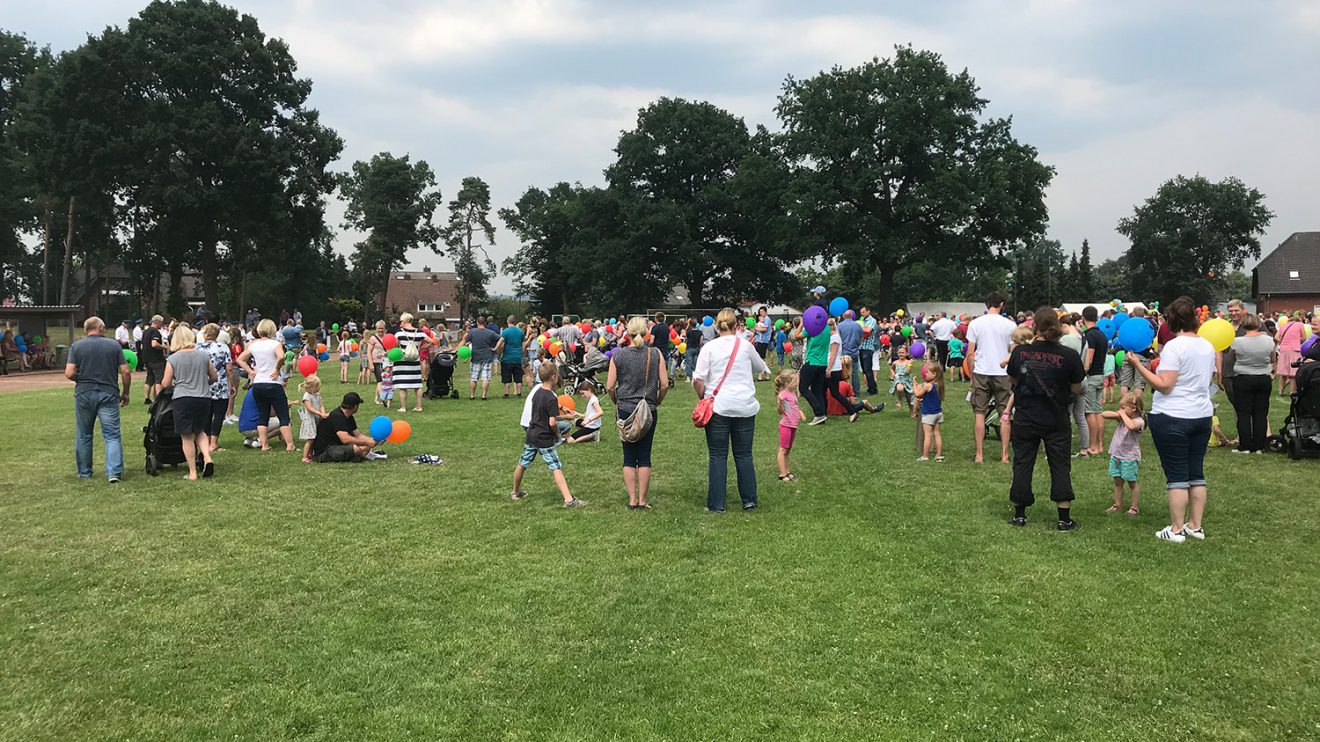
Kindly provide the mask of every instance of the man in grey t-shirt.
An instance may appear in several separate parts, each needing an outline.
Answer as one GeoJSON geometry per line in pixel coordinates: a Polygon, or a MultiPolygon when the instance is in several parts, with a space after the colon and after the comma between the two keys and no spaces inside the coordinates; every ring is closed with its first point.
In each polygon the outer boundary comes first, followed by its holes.
{"type": "Polygon", "coordinates": [[[65,371],[66,378],[75,382],[76,437],[75,442],[77,474],[80,479],[88,479],[92,476],[94,423],[99,418],[105,445],[105,470],[110,484],[118,483],[123,473],[123,453],[120,429],[120,406],[128,404],[131,376],[120,344],[104,335],[104,321],[94,316],[85,320],[84,327],[87,337],[74,343],[70,349],[65,371]]]}

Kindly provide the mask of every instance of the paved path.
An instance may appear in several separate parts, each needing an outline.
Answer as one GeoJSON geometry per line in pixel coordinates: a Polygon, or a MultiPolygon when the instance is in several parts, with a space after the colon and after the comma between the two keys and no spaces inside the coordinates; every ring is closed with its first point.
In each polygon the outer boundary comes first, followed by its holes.
{"type": "Polygon", "coordinates": [[[35,371],[23,373],[11,373],[7,375],[0,375],[0,394],[28,391],[62,388],[73,388],[73,383],[65,378],[62,371],[35,371]]]}

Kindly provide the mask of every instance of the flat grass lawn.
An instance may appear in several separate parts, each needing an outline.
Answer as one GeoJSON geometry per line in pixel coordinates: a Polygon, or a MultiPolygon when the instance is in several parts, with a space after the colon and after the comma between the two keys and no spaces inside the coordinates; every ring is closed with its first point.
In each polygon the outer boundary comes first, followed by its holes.
{"type": "MultiPolygon", "coordinates": [[[[570,486],[590,507],[564,511],[543,463],[528,475],[528,501],[509,502],[510,475],[521,446],[520,400],[429,401],[424,413],[406,413],[415,433],[383,463],[304,466],[294,454],[246,451],[227,427],[216,479],[190,484],[172,469],[153,479],[142,472],[145,408],[136,397],[124,421],[128,477],[116,489],[98,478],[80,483],[74,475],[71,390],[0,395],[0,737],[7,740],[748,739],[877,739],[1278,740],[1320,737],[1320,462],[1211,452],[1208,541],[1173,545],[1152,537],[1168,518],[1157,461],[1147,436],[1142,516],[1105,515],[1112,488],[1100,459],[1075,463],[1077,533],[1057,533],[1041,464],[1028,528],[1007,527],[1009,467],[970,462],[970,417],[961,383],[948,393],[945,464],[914,462],[912,421],[896,411],[802,430],[793,461],[800,481],[788,486],[775,479],[772,390],[765,384],[756,444],[761,510],[706,514],[704,437],[689,422],[691,390],[677,388],[660,412],[652,512],[628,511],[621,483],[618,439],[562,451],[570,486]],[[443,467],[411,466],[416,453],[438,453],[443,467]]],[[[1233,413],[1221,401],[1220,415],[1231,432],[1233,413]]],[[[324,396],[335,401],[345,389],[332,382],[324,396]]]]}

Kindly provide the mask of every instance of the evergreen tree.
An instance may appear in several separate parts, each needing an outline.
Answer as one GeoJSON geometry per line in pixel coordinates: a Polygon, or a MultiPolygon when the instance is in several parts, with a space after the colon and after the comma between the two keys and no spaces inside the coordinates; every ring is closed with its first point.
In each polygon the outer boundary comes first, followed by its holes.
{"type": "Polygon", "coordinates": [[[1080,260],[1078,264],[1077,285],[1080,300],[1086,302],[1096,301],[1099,297],[1094,296],[1096,284],[1090,253],[1089,241],[1085,238],[1082,244],[1080,260]]]}

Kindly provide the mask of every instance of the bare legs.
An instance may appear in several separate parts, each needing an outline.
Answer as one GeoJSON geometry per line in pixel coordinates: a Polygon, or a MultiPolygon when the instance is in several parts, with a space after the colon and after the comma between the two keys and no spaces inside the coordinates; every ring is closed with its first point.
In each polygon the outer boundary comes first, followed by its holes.
{"type": "Polygon", "coordinates": [[[628,493],[630,506],[640,507],[646,505],[649,491],[649,483],[652,471],[652,467],[624,467],[623,472],[625,487],[628,493]]]}

